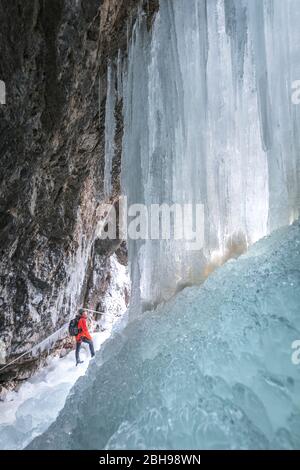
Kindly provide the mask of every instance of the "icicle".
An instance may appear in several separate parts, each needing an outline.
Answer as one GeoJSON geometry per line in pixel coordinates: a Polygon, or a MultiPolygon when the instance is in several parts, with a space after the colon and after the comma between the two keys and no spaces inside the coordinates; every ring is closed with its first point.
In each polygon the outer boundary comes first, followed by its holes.
{"type": "Polygon", "coordinates": [[[233,253],[233,240],[239,240],[241,250],[277,227],[290,223],[299,212],[299,106],[293,106],[291,100],[292,81],[300,77],[299,63],[300,35],[296,18],[293,14],[297,4],[292,0],[275,0],[271,2],[258,0],[217,0],[212,1],[192,0],[182,5],[182,0],[166,0],[161,3],[152,30],[148,32],[145,16],[141,12],[134,26],[129,46],[127,76],[124,80],[124,138],[122,168],[122,184],[129,203],[167,203],[202,202],[205,207],[205,240],[203,250],[188,253],[184,242],[129,241],[129,257],[133,268],[132,276],[139,276],[138,280],[133,279],[137,299],[148,304],[166,299],[183,285],[202,279],[213,256],[221,262],[233,253]]]}

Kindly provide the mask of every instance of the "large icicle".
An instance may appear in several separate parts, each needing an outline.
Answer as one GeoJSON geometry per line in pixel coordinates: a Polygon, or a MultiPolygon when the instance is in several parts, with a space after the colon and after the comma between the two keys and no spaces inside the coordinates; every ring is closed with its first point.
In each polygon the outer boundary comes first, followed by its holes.
{"type": "Polygon", "coordinates": [[[127,73],[124,88],[125,125],[122,182],[129,203],[203,203],[205,207],[205,241],[203,251],[187,252],[185,243],[165,241],[136,241],[128,243],[133,285],[133,303],[141,302],[149,305],[169,297],[179,287],[205,277],[207,265],[217,258],[218,263],[236,250],[239,252],[275,228],[289,223],[299,215],[299,107],[292,104],[292,81],[300,77],[299,63],[300,37],[298,20],[300,7],[296,0],[209,0],[163,0],[152,31],[148,32],[145,20],[141,17],[136,23],[129,48],[127,73]]]}
{"type": "Polygon", "coordinates": [[[105,158],[104,181],[104,192],[106,197],[109,197],[111,195],[112,185],[111,181],[112,163],[114,155],[115,147],[115,142],[114,144],[116,126],[115,115],[116,92],[115,79],[115,72],[113,64],[109,64],[108,68],[107,77],[107,96],[106,101],[105,124],[105,158]]]}
{"type": "Polygon", "coordinates": [[[227,263],[207,279],[203,285],[185,289],[168,302],[130,322],[118,337],[110,341],[89,369],[86,376],[76,384],[56,422],[42,435],[30,444],[32,449],[207,449],[300,449],[300,410],[299,406],[300,370],[295,361],[299,356],[291,346],[299,336],[300,320],[299,313],[300,291],[300,229],[299,222],[290,227],[284,227],[265,239],[261,240],[239,259],[227,263]]]}

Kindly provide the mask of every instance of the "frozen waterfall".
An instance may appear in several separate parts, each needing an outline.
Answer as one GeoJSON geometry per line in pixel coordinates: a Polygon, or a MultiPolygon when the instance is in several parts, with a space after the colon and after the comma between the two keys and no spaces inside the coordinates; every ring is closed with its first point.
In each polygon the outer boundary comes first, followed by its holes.
{"type": "Polygon", "coordinates": [[[109,341],[88,370],[86,375],[78,380],[57,420],[46,433],[33,441],[29,448],[40,449],[276,449],[300,448],[300,366],[292,362],[292,343],[300,338],[300,226],[298,221],[293,226],[280,229],[269,237],[258,242],[237,260],[231,260],[210,276],[203,285],[186,288],[166,304],[151,312],[146,312],[129,323],[120,335],[109,341]]]}
{"type": "Polygon", "coordinates": [[[145,17],[141,15],[136,22],[129,48],[128,64],[123,83],[125,133],[122,166],[122,184],[129,203],[161,204],[184,203],[203,203],[205,208],[205,238],[203,251],[187,251],[184,241],[129,241],[129,249],[133,287],[133,305],[141,303],[146,308],[168,298],[183,286],[193,284],[206,277],[207,265],[215,262],[219,264],[237,250],[239,252],[274,229],[292,222],[299,216],[299,202],[300,108],[292,102],[292,83],[300,77],[300,5],[298,0],[162,0],[152,30],[148,31],[145,17]]]}

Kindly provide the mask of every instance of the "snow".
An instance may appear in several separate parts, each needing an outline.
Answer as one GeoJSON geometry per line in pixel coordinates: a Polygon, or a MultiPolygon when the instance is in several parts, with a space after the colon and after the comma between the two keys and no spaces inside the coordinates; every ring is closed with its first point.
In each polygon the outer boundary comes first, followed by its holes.
{"type": "MultiPolygon", "coordinates": [[[[25,383],[18,392],[9,392],[4,402],[0,403],[0,449],[22,449],[36,436],[43,432],[54,421],[63,405],[68,394],[72,386],[80,376],[84,375],[89,364],[88,352],[86,348],[82,348],[82,359],[84,359],[84,363],[75,368],[74,350],[62,359],[56,357],[51,359],[46,367],[25,383]]],[[[96,333],[92,336],[98,349],[103,341],[109,336],[106,332],[105,334],[96,333]]]]}
{"type": "Polygon", "coordinates": [[[248,252],[236,260],[231,260],[214,272],[203,285],[187,288],[154,311],[148,311],[129,322],[123,331],[108,341],[87,372],[76,384],[58,418],[43,435],[34,440],[29,447],[36,449],[261,449],[300,449],[300,368],[292,362],[292,343],[300,338],[300,222],[291,226],[280,229],[251,247],[248,252]]]}
{"type": "MultiPolygon", "coordinates": [[[[291,85],[300,75],[300,8],[298,0],[188,0],[163,0],[150,32],[144,15],[138,16],[129,44],[125,67],[119,55],[116,71],[113,63],[108,69],[108,89],[105,130],[105,194],[110,195],[114,136],[116,123],[113,110],[117,99],[124,97],[124,133],[122,163],[122,186],[129,204],[203,203],[205,208],[205,238],[203,250],[188,252],[184,242],[129,240],[129,257],[132,285],[131,320],[126,329],[106,343],[87,370],[71,367],[72,357],[62,360],[35,382],[28,382],[9,407],[7,403],[1,404],[6,422],[1,429],[2,446],[21,448],[43,431],[58,416],[48,430],[31,443],[32,448],[94,449],[99,448],[210,448],[300,448],[299,369],[291,362],[291,346],[300,336],[299,223],[279,231],[255,245],[244,255],[220,268],[200,287],[187,288],[174,296],[184,285],[202,282],[208,263],[219,264],[233,251],[245,249],[267,234],[299,218],[299,107],[292,104],[291,85]],[[159,303],[159,307],[142,315],[141,310],[159,303]]],[[[78,224],[80,247],[74,257],[69,283],[53,314],[53,324],[66,295],[75,307],[83,281],[93,239],[87,240],[78,224]]],[[[106,297],[108,311],[113,310],[117,288],[106,297]]]]}
{"type": "MultiPolygon", "coordinates": [[[[0,405],[0,449],[23,449],[35,437],[45,431],[56,418],[63,407],[66,399],[72,387],[80,377],[84,376],[89,366],[91,360],[88,346],[83,344],[80,353],[80,358],[85,362],[75,367],[75,341],[74,349],[63,358],[55,357],[50,357],[47,365],[21,386],[18,392],[10,391],[0,405]]],[[[127,272],[127,268],[119,263],[114,254],[111,258],[111,281],[109,287],[103,299],[105,313],[100,322],[101,332],[92,333],[95,351],[99,351],[106,340],[111,336],[113,331],[120,329],[126,320],[125,288],[129,291],[129,282],[127,272]]],[[[61,330],[59,330],[58,334],[52,335],[59,339],[61,330]]],[[[41,349],[45,348],[44,341],[41,349]]],[[[47,347],[51,346],[47,341],[47,347]]]]}

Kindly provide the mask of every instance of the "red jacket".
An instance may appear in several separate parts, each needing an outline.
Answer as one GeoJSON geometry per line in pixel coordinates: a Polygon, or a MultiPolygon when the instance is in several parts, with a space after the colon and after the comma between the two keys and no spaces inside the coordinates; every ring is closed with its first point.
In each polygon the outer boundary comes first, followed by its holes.
{"type": "Polygon", "coordinates": [[[83,337],[87,338],[88,340],[92,340],[92,339],[87,327],[86,319],[82,317],[79,321],[78,324],[78,328],[80,332],[76,337],[76,341],[79,342],[81,341],[83,337]]]}

